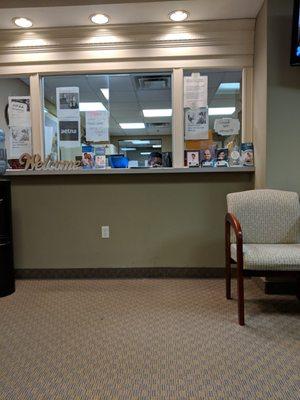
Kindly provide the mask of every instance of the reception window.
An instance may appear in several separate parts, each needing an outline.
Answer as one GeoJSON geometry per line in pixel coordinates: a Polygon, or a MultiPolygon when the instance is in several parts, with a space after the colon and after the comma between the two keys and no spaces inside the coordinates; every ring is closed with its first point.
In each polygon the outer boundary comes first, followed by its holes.
{"type": "MultiPolygon", "coordinates": [[[[184,129],[185,151],[185,165],[192,167],[218,167],[241,166],[243,165],[242,155],[244,144],[241,143],[242,115],[242,71],[214,70],[198,70],[194,71],[185,71],[184,76],[184,129]]],[[[249,150],[253,155],[253,148],[249,150]]]]}
{"type": "Polygon", "coordinates": [[[86,75],[48,76],[43,78],[44,103],[44,149],[45,157],[54,160],[81,160],[83,168],[106,167],[139,167],[172,166],[172,112],[171,73],[162,72],[148,73],[86,75]]]}

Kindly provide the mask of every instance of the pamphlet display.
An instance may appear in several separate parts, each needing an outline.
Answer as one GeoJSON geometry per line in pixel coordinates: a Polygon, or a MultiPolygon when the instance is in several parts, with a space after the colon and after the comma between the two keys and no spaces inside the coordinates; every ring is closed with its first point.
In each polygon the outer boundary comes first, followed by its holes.
{"type": "Polygon", "coordinates": [[[30,109],[31,109],[30,98],[29,96],[8,96],[8,102],[9,126],[10,134],[8,137],[8,158],[17,158],[25,152],[30,154],[32,150],[31,118],[30,109]]]}

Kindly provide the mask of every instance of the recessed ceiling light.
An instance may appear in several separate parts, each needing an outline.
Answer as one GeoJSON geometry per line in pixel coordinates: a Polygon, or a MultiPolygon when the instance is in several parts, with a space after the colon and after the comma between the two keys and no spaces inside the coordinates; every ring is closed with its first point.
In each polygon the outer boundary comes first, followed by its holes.
{"type": "Polygon", "coordinates": [[[149,155],[152,153],[150,152],[140,152],[141,155],[149,155]]]}
{"type": "Polygon", "coordinates": [[[81,112],[92,111],[107,111],[103,104],[100,102],[80,102],[79,105],[79,109],[81,112]]]}
{"type": "Polygon", "coordinates": [[[129,142],[135,145],[146,144],[150,144],[150,141],[148,140],[125,140],[125,142],[126,142],[130,143],[129,142]]]}
{"type": "Polygon", "coordinates": [[[124,147],[126,148],[121,148],[121,151],[136,151],[136,148],[130,147],[124,147]]]}
{"type": "Polygon", "coordinates": [[[119,124],[122,129],[143,129],[145,128],[145,124],[143,123],[121,123],[119,124]]]}
{"type": "Polygon", "coordinates": [[[24,28],[30,28],[33,24],[33,23],[30,19],[23,17],[17,17],[13,18],[12,22],[19,27],[24,28]]]}
{"type": "Polygon", "coordinates": [[[172,109],[144,109],[143,112],[144,117],[168,117],[172,116],[172,109]]]}
{"type": "Polygon", "coordinates": [[[161,145],[152,145],[153,148],[161,148],[163,146],[161,145]]]}
{"type": "Polygon", "coordinates": [[[216,108],[209,108],[209,115],[231,115],[235,112],[236,108],[234,107],[218,107],[216,108]]]}
{"type": "Polygon", "coordinates": [[[172,11],[169,15],[169,19],[175,22],[180,22],[186,20],[188,18],[189,14],[187,11],[183,10],[175,10],[177,11],[172,11]]]}
{"type": "Polygon", "coordinates": [[[99,25],[105,24],[109,22],[109,17],[107,15],[103,14],[95,14],[90,16],[90,20],[95,24],[101,24],[99,25]]]}

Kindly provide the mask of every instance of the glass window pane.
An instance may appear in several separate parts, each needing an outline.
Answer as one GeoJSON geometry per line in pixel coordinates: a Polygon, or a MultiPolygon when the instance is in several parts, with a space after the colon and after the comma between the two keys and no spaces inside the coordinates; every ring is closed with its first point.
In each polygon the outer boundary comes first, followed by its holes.
{"type": "Polygon", "coordinates": [[[100,167],[97,156],[105,152],[107,167],[123,167],[170,166],[172,143],[172,118],[171,73],[143,73],[55,76],[44,77],[45,151],[45,156],[55,160],[67,160],[82,159],[83,168],[100,167]]]}
{"type": "Polygon", "coordinates": [[[185,164],[190,167],[197,166],[235,166],[240,165],[240,159],[236,156],[236,151],[240,152],[241,138],[242,114],[242,70],[233,71],[223,70],[198,70],[196,71],[185,71],[185,86],[187,89],[185,101],[185,164]],[[207,94],[207,100],[203,98],[203,94],[207,94]],[[204,92],[200,95],[202,89],[204,92]]]}

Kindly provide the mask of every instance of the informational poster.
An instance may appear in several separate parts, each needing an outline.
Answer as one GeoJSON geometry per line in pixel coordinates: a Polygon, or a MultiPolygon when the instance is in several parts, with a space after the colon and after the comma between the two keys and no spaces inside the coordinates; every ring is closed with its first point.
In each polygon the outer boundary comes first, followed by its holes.
{"type": "Polygon", "coordinates": [[[196,109],[202,107],[207,107],[208,101],[208,76],[202,76],[198,73],[194,73],[189,77],[184,77],[184,108],[196,109]]]}
{"type": "Polygon", "coordinates": [[[72,120],[79,119],[80,114],[79,105],[79,87],[57,87],[56,90],[56,97],[57,117],[61,120],[65,120],[67,119],[72,120]]]}
{"type": "Polygon", "coordinates": [[[9,125],[12,127],[28,128],[31,127],[30,101],[30,96],[8,96],[9,114],[9,125]]]}
{"type": "Polygon", "coordinates": [[[31,132],[31,128],[29,127],[21,128],[23,127],[10,127],[10,133],[8,142],[9,150],[9,158],[16,159],[14,158],[19,158],[23,153],[27,153],[31,154],[32,152],[31,132]]]}
{"type": "Polygon", "coordinates": [[[80,137],[80,125],[79,120],[60,120],[59,123],[59,140],[62,141],[79,141],[80,137]]]}
{"type": "Polygon", "coordinates": [[[86,127],[86,140],[92,142],[98,142],[109,141],[109,112],[106,110],[102,110],[98,111],[89,111],[85,113],[86,127]]]}
{"type": "Polygon", "coordinates": [[[224,136],[228,136],[235,135],[239,134],[240,128],[240,122],[238,119],[228,118],[219,118],[221,119],[216,119],[214,125],[214,129],[219,135],[224,136]]]}
{"type": "Polygon", "coordinates": [[[208,107],[201,107],[194,110],[190,109],[185,112],[185,140],[193,140],[208,139],[209,120],[208,117],[208,107]]]}
{"type": "Polygon", "coordinates": [[[30,100],[30,96],[9,96],[8,99],[9,128],[10,134],[7,139],[7,144],[8,158],[12,159],[20,157],[23,153],[32,153],[31,115],[30,111],[31,107],[30,100]]]}

